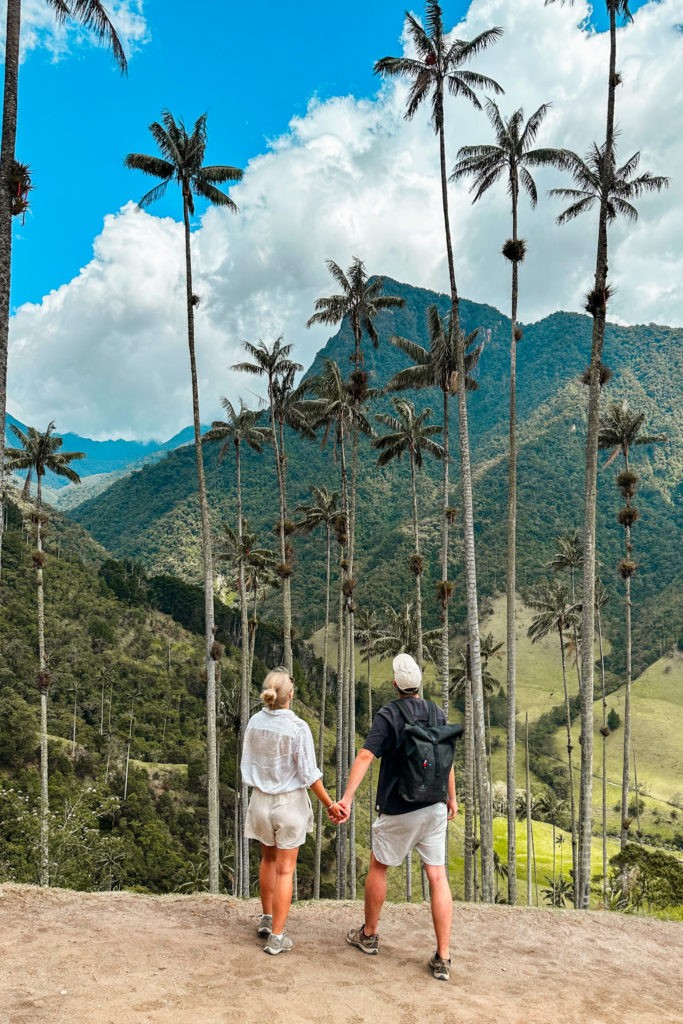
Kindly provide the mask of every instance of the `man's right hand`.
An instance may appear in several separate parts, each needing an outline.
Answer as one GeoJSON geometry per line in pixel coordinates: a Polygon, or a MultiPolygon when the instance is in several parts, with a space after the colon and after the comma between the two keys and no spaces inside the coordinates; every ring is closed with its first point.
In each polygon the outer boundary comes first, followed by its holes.
{"type": "Polygon", "coordinates": [[[343,797],[342,799],[337,802],[338,823],[344,823],[350,818],[351,801],[343,797]]]}

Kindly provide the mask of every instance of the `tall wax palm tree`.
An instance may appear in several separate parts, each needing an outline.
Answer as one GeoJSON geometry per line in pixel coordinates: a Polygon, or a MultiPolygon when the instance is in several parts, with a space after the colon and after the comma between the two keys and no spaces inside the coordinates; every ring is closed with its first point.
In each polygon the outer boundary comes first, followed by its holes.
{"type": "Polygon", "coordinates": [[[295,373],[303,369],[302,365],[290,359],[293,345],[283,343],[283,337],[276,338],[270,347],[261,340],[257,345],[245,341],[242,346],[252,358],[251,362],[245,361],[233,365],[231,369],[266,378],[271,422],[272,441],[274,447],[279,496],[279,506],[278,531],[281,561],[278,570],[282,579],[283,601],[283,625],[284,665],[291,674],[293,670],[292,639],[291,580],[292,565],[290,545],[287,538],[285,467],[285,455],[281,443],[276,414],[277,397],[285,386],[283,382],[287,381],[286,388],[291,389],[295,373]]]}
{"type": "MultiPolygon", "coordinates": [[[[445,140],[445,94],[465,98],[477,108],[482,107],[475,91],[484,87],[500,94],[502,88],[492,79],[464,66],[501,37],[502,30],[496,27],[483,32],[471,41],[449,40],[444,30],[441,8],[437,0],[426,0],[426,28],[410,13],[406,13],[406,30],[415,51],[416,57],[384,57],[374,65],[380,75],[404,77],[413,80],[404,117],[411,120],[425,100],[431,100],[431,122],[439,141],[442,202],[451,299],[451,329],[455,344],[458,374],[459,440],[463,509],[468,625],[472,663],[473,707],[479,767],[479,783],[482,799],[483,892],[486,903],[494,901],[493,841],[492,822],[489,812],[490,804],[489,781],[484,771],[485,765],[484,713],[482,693],[472,489],[466,395],[466,339],[460,328],[459,299],[456,283],[448,204],[445,140]]],[[[448,663],[443,670],[444,690],[448,687],[448,663]]]]}
{"type": "Polygon", "coordinates": [[[474,178],[470,191],[476,203],[501,177],[505,180],[511,203],[512,237],[505,242],[502,252],[512,266],[509,417],[509,434],[506,579],[507,609],[507,790],[508,812],[507,818],[508,852],[508,902],[513,905],[516,901],[516,823],[514,814],[516,729],[516,640],[515,629],[516,571],[517,463],[516,414],[516,345],[523,335],[517,319],[518,311],[519,265],[525,257],[526,241],[518,236],[518,208],[520,192],[526,192],[532,207],[537,205],[537,189],[529,168],[548,166],[565,167],[564,150],[533,147],[549,106],[545,103],[534,112],[525,124],[523,108],[519,108],[507,119],[503,118],[496,103],[489,99],[486,103],[486,111],[495,135],[495,143],[461,148],[450,180],[459,180],[469,175],[474,178]]]}
{"type": "Polygon", "coordinates": [[[423,560],[421,555],[416,476],[417,470],[422,469],[426,453],[437,459],[444,457],[444,447],[432,439],[443,430],[440,426],[426,422],[433,413],[430,407],[417,414],[413,402],[395,396],[392,400],[395,415],[385,414],[376,414],[375,419],[389,428],[389,432],[376,440],[373,445],[380,453],[378,465],[383,466],[407,453],[410,460],[414,551],[410,559],[410,566],[416,581],[416,611],[418,635],[416,656],[420,668],[424,667],[422,635],[422,608],[421,577],[423,569],[423,560]]]}
{"type": "Polygon", "coordinates": [[[403,307],[405,302],[404,298],[384,294],[384,280],[381,276],[369,280],[363,261],[355,256],[346,272],[333,260],[325,261],[329,271],[341,291],[337,294],[317,299],[315,303],[315,312],[307,322],[307,328],[318,323],[333,326],[340,324],[346,317],[350,324],[354,340],[354,351],[350,358],[356,372],[361,371],[363,363],[362,340],[365,334],[377,349],[379,342],[375,321],[381,310],[403,307]]]}
{"type": "Polygon", "coordinates": [[[597,493],[597,467],[600,393],[604,377],[603,354],[607,304],[611,293],[607,280],[608,264],[608,225],[620,215],[633,222],[638,216],[632,201],[647,192],[656,192],[668,186],[668,179],[645,172],[637,176],[639,153],[634,154],[621,168],[617,167],[615,150],[614,97],[616,86],[621,79],[616,70],[616,16],[620,13],[630,17],[626,0],[607,0],[610,23],[610,64],[606,137],[603,146],[594,145],[584,161],[574,154],[568,166],[577,187],[550,191],[571,201],[570,205],[557,219],[559,223],[565,223],[598,204],[598,236],[594,287],[588,295],[586,308],[593,318],[591,361],[586,377],[589,389],[586,440],[586,468],[584,488],[583,575],[581,680],[582,684],[581,729],[581,779],[579,825],[580,850],[579,869],[575,882],[579,908],[588,909],[591,867],[592,806],[595,584],[596,558],[595,525],[597,493]]]}
{"type": "MultiPolygon", "coordinates": [[[[276,561],[274,554],[268,549],[257,547],[257,535],[249,530],[248,522],[241,516],[241,494],[240,490],[239,530],[235,530],[228,524],[224,522],[219,540],[218,559],[227,561],[232,570],[236,571],[240,596],[242,675],[237,713],[233,716],[237,726],[238,766],[246,726],[251,712],[250,694],[256,627],[256,604],[260,584],[264,583],[267,574],[273,572],[276,561]],[[249,622],[247,593],[251,590],[254,601],[253,621],[249,622]]],[[[249,855],[249,842],[243,833],[248,799],[248,788],[240,777],[236,782],[235,834],[236,864],[235,893],[248,898],[250,891],[249,855]]],[[[250,419],[258,414],[251,413],[242,424],[241,431],[242,435],[241,442],[245,442],[249,433],[260,429],[250,419]]],[[[212,430],[216,430],[217,436],[225,436],[224,428],[235,423],[214,423],[212,430]]],[[[255,450],[260,450],[261,441],[253,432],[252,439],[258,446],[255,450]]]]}
{"type": "MultiPolygon", "coordinates": [[[[22,210],[16,203],[15,170],[17,166],[15,154],[18,112],[18,95],[22,0],[7,0],[4,57],[4,80],[2,130],[0,153],[0,469],[4,464],[7,387],[7,365],[10,305],[12,238],[12,216],[22,210]]],[[[73,19],[92,31],[97,39],[107,44],[120,71],[126,73],[127,61],[115,28],[104,5],[98,0],[46,0],[46,5],[52,9],[58,22],[73,19]]],[[[2,535],[4,519],[2,513],[2,481],[0,478],[0,559],[2,548],[2,535]]]]}
{"type": "Polygon", "coordinates": [[[595,591],[595,613],[601,673],[601,689],[602,723],[600,729],[602,741],[602,781],[601,804],[602,813],[601,817],[602,835],[602,880],[603,902],[606,906],[607,898],[608,879],[607,824],[607,738],[610,732],[607,722],[606,682],[605,671],[605,662],[602,629],[602,609],[609,599],[608,592],[600,580],[596,580],[595,591]]]}
{"type": "MultiPolygon", "coordinates": [[[[568,572],[570,581],[570,597],[572,604],[576,603],[576,577],[583,564],[583,544],[579,529],[573,529],[566,534],[555,539],[556,546],[554,554],[547,567],[554,573],[568,572]]],[[[573,625],[573,646],[579,693],[582,689],[581,676],[581,650],[579,638],[579,624],[578,619],[573,625]]]]}
{"type": "Polygon", "coordinates": [[[36,583],[38,650],[39,660],[37,682],[40,693],[40,736],[41,790],[40,813],[40,883],[44,886],[49,885],[49,817],[47,703],[51,677],[47,666],[45,642],[44,589],[43,569],[45,558],[42,542],[42,528],[46,518],[42,505],[42,481],[47,470],[74,483],[80,483],[80,476],[72,469],[70,464],[85,457],[83,452],[62,452],[62,438],[53,433],[55,424],[51,421],[43,434],[30,425],[25,433],[16,424],[11,424],[11,431],[20,443],[21,448],[6,448],[5,453],[5,467],[11,471],[27,471],[22,497],[30,501],[31,480],[35,473],[36,491],[35,507],[31,514],[35,529],[36,546],[33,555],[36,583]]]}
{"type": "MultiPolygon", "coordinates": [[[[350,666],[354,658],[353,627],[353,596],[356,582],[353,576],[350,555],[350,528],[351,510],[346,453],[347,438],[363,433],[373,437],[374,431],[357,399],[353,382],[344,380],[337,364],[331,360],[325,360],[323,374],[307,382],[308,390],[314,397],[306,404],[311,425],[315,429],[324,425],[323,446],[332,432],[335,449],[340,454],[341,508],[338,529],[340,544],[340,576],[337,690],[337,791],[341,792],[346,781],[346,774],[355,754],[355,673],[350,666]]],[[[338,831],[338,891],[343,895],[345,891],[346,827],[341,825],[338,831]]],[[[353,892],[355,884],[355,854],[353,841],[355,833],[355,815],[353,808],[348,828],[351,840],[350,861],[350,884],[353,892]]],[[[373,393],[368,389],[365,397],[371,397],[373,393]]]]}
{"type": "MultiPolygon", "coordinates": [[[[227,398],[223,397],[221,403],[227,415],[226,421],[214,421],[210,430],[204,435],[203,442],[223,441],[219,453],[219,462],[233,447],[235,458],[237,517],[237,542],[241,547],[243,536],[242,488],[241,479],[241,452],[243,444],[260,453],[268,438],[266,430],[260,425],[261,413],[247,408],[241,399],[238,410],[227,398]]],[[[249,695],[250,687],[249,664],[249,632],[248,609],[244,560],[240,558],[238,564],[238,582],[241,617],[241,672],[239,746],[240,752],[249,714],[249,695]]],[[[241,872],[243,888],[242,895],[249,896],[248,857],[248,840],[244,837],[243,828],[244,822],[240,816],[240,841],[243,847],[243,860],[246,870],[241,872]]],[[[240,813],[245,815],[248,793],[246,785],[241,785],[240,813]]]]}
{"type": "Polygon", "coordinates": [[[565,707],[565,722],[567,738],[568,778],[568,789],[570,805],[572,848],[572,859],[575,901],[578,906],[578,889],[576,884],[578,863],[575,798],[573,771],[573,748],[571,712],[567,679],[565,650],[567,633],[578,619],[581,611],[580,604],[573,603],[565,585],[556,580],[549,586],[544,587],[536,600],[531,602],[531,607],[537,612],[528,629],[527,634],[534,644],[554,631],[558,634],[560,649],[565,707]]]}
{"type": "MultiPolygon", "coordinates": [[[[365,334],[376,349],[380,345],[375,320],[381,311],[401,307],[406,303],[400,296],[384,295],[384,280],[381,276],[369,281],[363,260],[355,256],[346,273],[334,260],[327,260],[327,267],[340,290],[337,294],[316,299],[314,313],[307,322],[307,328],[317,323],[335,325],[347,318],[353,331],[354,351],[350,357],[354,368],[350,376],[349,385],[358,413],[362,410],[363,404],[368,395],[368,375],[363,368],[362,338],[365,334]]],[[[358,465],[358,426],[354,423],[351,427],[352,457],[348,513],[348,538],[347,555],[349,580],[356,580],[355,560],[356,516],[358,465]]],[[[347,607],[349,656],[345,662],[348,676],[349,706],[351,710],[349,764],[355,756],[355,659],[353,655],[354,621],[354,602],[349,602],[347,607]]],[[[355,828],[355,811],[349,825],[352,834],[355,828]]],[[[355,870],[352,862],[352,875],[355,870]]]]}
{"type": "Polygon", "coordinates": [[[631,627],[632,617],[631,580],[636,570],[631,539],[631,528],[638,518],[638,510],[630,503],[637,489],[638,477],[631,469],[630,458],[631,447],[648,445],[662,441],[663,437],[642,433],[646,413],[635,412],[625,399],[622,403],[611,403],[600,419],[598,438],[598,448],[611,450],[605,469],[621,452],[624,462],[624,469],[617,477],[617,484],[626,504],[618,515],[618,519],[625,532],[625,554],[619,565],[619,572],[625,585],[625,621],[626,671],[624,705],[621,813],[622,820],[620,834],[622,850],[627,841],[630,822],[628,815],[628,798],[630,782],[632,657],[631,627]]]}
{"type": "MultiPolygon", "coordinates": [[[[323,634],[323,674],[321,690],[320,715],[318,738],[318,764],[322,766],[324,762],[324,734],[327,692],[328,646],[330,609],[332,531],[340,511],[338,492],[331,492],[327,487],[314,485],[311,488],[312,501],[297,506],[294,511],[303,518],[295,525],[303,531],[310,532],[321,526],[324,527],[326,560],[325,587],[325,610],[323,634]]],[[[314,898],[320,898],[321,859],[322,851],[322,804],[318,801],[316,825],[316,838],[314,880],[314,898]]]]}
{"type": "MultiPolygon", "coordinates": [[[[468,645],[457,653],[450,688],[450,694],[453,699],[461,701],[464,705],[464,776],[465,806],[464,865],[464,889],[466,901],[473,901],[476,897],[476,854],[478,846],[476,842],[475,789],[475,760],[472,697],[471,666],[468,645]]],[[[495,641],[492,633],[488,633],[482,639],[482,684],[490,732],[490,699],[499,687],[498,680],[488,671],[488,662],[491,657],[499,655],[502,644],[495,641]]]]}
{"type": "MultiPolygon", "coordinates": [[[[449,644],[448,607],[453,587],[448,578],[448,527],[454,513],[449,503],[449,397],[457,391],[458,374],[456,348],[450,317],[441,318],[435,305],[427,308],[428,349],[414,341],[398,336],[391,336],[390,341],[411,359],[412,364],[394,375],[387,385],[387,390],[403,390],[436,387],[441,390],[443,398],[443,472],[442,495],[441,576],[438,593],[441,610],[442,629],[440,662],[443,709],[448,714],[449,674],[449,644]]],[[[479,385],[473,376],[481,351],[481,346],[470,349],[466,362],[466,384],[468,389],[475,390],[479,385]]],[[[470,346],[476,339],[476,331],[467,339],[470,346]]]]}
{"type": "Polygon", "coordinates": [[[162,156],[133,153],[125,156],[125,167],[138,170],[160,181],[142,197],[138,204],[142,209],[162,196],[171,182],[175,180],[181,191],[183,208],[187,331],[190,365],[195,450],[201,525],[205,610],[205,651],[207,726],[209,859],[209,891],[216,894],[219,887],[219,815],[216,736],[216,659],[218,655],[215,640],[212,547],[202,448],[195,345],[195,326],[194,309],[198,300],[193,291],[190,218],[195,212],[195,194],[212,204],[236,213],[236,204],[217,185],[241,180],[242,171],[229,165],[203,165],[207,143],[206,114],[200,116],[190,131],[166,109],[161,116],[161,122],[154,122],[148,127],[162,156]]]}

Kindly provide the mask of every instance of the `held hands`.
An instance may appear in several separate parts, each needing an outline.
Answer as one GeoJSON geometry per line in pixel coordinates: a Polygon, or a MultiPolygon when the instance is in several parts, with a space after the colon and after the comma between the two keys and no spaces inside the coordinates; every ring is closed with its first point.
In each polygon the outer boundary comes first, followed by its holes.
{"type": "Polygon", "coordinates": [[[335,825],[340,825],[348,820],[350,813],[350,806],[343,801],[336,801],[327,808],[328,819],[335,825]]]}

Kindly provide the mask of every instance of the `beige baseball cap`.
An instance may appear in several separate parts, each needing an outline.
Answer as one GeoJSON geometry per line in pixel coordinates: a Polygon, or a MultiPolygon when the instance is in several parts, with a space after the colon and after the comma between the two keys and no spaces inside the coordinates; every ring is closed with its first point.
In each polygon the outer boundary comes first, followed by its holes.
{"type": "Polygon", "coordinates": [[[393,665],[394,681],[400,691],[406,691],[418,689],[422,680],[422,673],[417,663],[412,656],[406,653],[402,652],[393,659],[393,665]]]}

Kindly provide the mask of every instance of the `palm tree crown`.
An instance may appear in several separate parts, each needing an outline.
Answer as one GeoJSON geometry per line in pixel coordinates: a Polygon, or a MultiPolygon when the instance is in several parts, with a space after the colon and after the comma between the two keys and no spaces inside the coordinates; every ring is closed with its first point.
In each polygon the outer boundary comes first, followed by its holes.
{"type": "Polygon", "coordinates": [[[443,446],[431,439],[442,432],[442,426],[425,423],[432,413],[431,408],[427,408],[417,415],[413,402],[394,396],[392,402],[396,415],[384,414],[376,414],[375,419],[389,427],[390,433],[383,435],[374,442],[374,447],[381,452],[377,464],[383,466],[407,453],[412,457],[416,468],[422,468],[424,452],[441,459],[444,453],[443,446]]]}
{"type": "Polygon", "coordinates": [[[216,186],[221,183],[238,181],[242,178],[243,170],[227,165],[203,166],[207,141],[206,114],[200,115],[189,133],[182,120],[177,121],[168,110],[163,110],[160,122],[153,122],[149,128],[162,157],[136,153],[128,154],[123,161],[126,167],[139,170],[148,175],[163,180],[145,194],[139,202],[139,207],[144,208],[163,196],[169,183],[175,180],[180,187],[190,215],[194,214],[194,193],[215,205],[225,207],[235,213],[237,208],[233,200],[216,186]]]}
{"type": "Polygon", "coordinates": [[[239,400],[239,410],[225,397],[221,397],[221,403],[227,415],[226,421],[213,421],[211,429],[204,434],[202,438],[203,442],[223,441],[219,454],[219,462],[223,459],[231,446],[239,447],[243,442],[257,452],[261,452],[263,445],[269,441],[269,434],[267,429],[261,426],[262,410],[252,410],[246,407],[242,399],[239,400]]]}
{"type": "Polygon", "coordinates": [[[355,256],[346,274],[334,260],[326,260],[328,269],[341,290],[338,294],[317,299],[315,303],[316,312],[307,321],[307,328],[317,323],[335,325],[341,322],[345,316],[349,319],[354,337],[355,349],[351,359],[357,367],[362,363],[361,343],[363,334],[367,335],[376,349],[379,343],[379,339],[374,321],[378,313],[384,309],[402,307],[406,301],[399,296],[383,295],[384,281],[383,277],[376,277],[369,282],[364,263],[355,256]]]}
{"type": "Polygon", "coordinates": [[[85,458],[85,454],[81,452],[64,452],[60,450],[63,443],[63,439],[53,433],[55,425],[52,420],[43,433],[30,425],[25,433],[15,424],[10,424],[11,431],[19,441],[22,448],[5,448],[6,467],[10,470],[28,471],[24,487],[24,497],[29,497],[32,474],[36,474],[39,500],[41,493],[41,481],[47,471],[66,478],[72,483],[80,483],[80,477],[70,466],[71,462],[85,458]]]}
{"type": "Polygon", "coordinates": [[[620,403],[611,403],[605,413],[601,416],[598,437],[598,447],[613,450],[606,464],[605,469],[621,453],[627,460],[631,446],[658,443],[666,439],[663,435],[647,435],[641,433],[646,414],[637,412],[631,408],[627,400],[620,403]]]}
{"type": "Polygon", "coordinates": [[[495,80],[463,67],[472,59],[501,37],[503,30],[497,27],[487,30],[470,41],[448,39],[444,31],[441,7],[436,0],[426,0],[426,28],[410,13],[406,11],[405,22],[408,35],[416,53],[415,57],[384,57],[376,62],[373,70],[380,75],[405,77],[413,80],[404,117],[411,120],[423,102],[431,96],[431,120],[436,134],[443,128],[443,100],[445,89],[454,97],[462,96],[480,110],[481,106],[475,90],[487,88],[499,94],[504,91],[495,80]]]}
{"type": "Polygon", "coordinates": [[[548,148],[532,149],[542,123],[549,109],[549,104],[540,105],[524,125],[524,112],[521,107],[507,119],[503,118],[496,103],[488,98],[485,103],[486,112],[495,134],[495,144],[462,147],[458,153],[458,160],[449,179],[454,182],[470,174],[474,179],[470,189],[473,194],[473,202],[478,201],[491,186],[506,173],[508,192],[514,200],[521,186],[528,196],[532,207],[536,206],[538,197],[535,182],[527,168],[545,166],[568,167],[573,154],[563,149],[548,148]]]}
{"type": "Polygon", "coordinates": [[[584,160],[566,150],[566,166],[572,176],[577,188],[554,188],[548,193],[572,201],[571,205],[556,218],[558,224],[563,224],[590,210],[604,198],[608,223],[620,215],[631,221],[635,221],[639,215],[632,201],[647,193],[658,192],[669,186],[669,178],[644,172],[636,176],[641,153],[636,153],[621,167],[617,168],[614,149],[610,150],[610,158],[606,162],[605,147],[594,143],[584,160]]]}
{"type": "MultiPolygon", "coordinates": [[[[430,345],[428,350],[417,343],[398,336],[392,336],[389,341],[408,355],[415,364],[398,372],[387,384],[387,390],[403,390],[437,385],[446,394],[456,394],[458,386],[456,333],[452,328],[451,316],[441,317],[436,306],[432,305],[426,310],[430,345]]],[[[470,348],[477,337],[476,330],[464,339],[466,354],[466,390],[476,390],[479,384],[470,374],[475,370],[483,348],[483,343],[474,349],[470,348]]]]}

